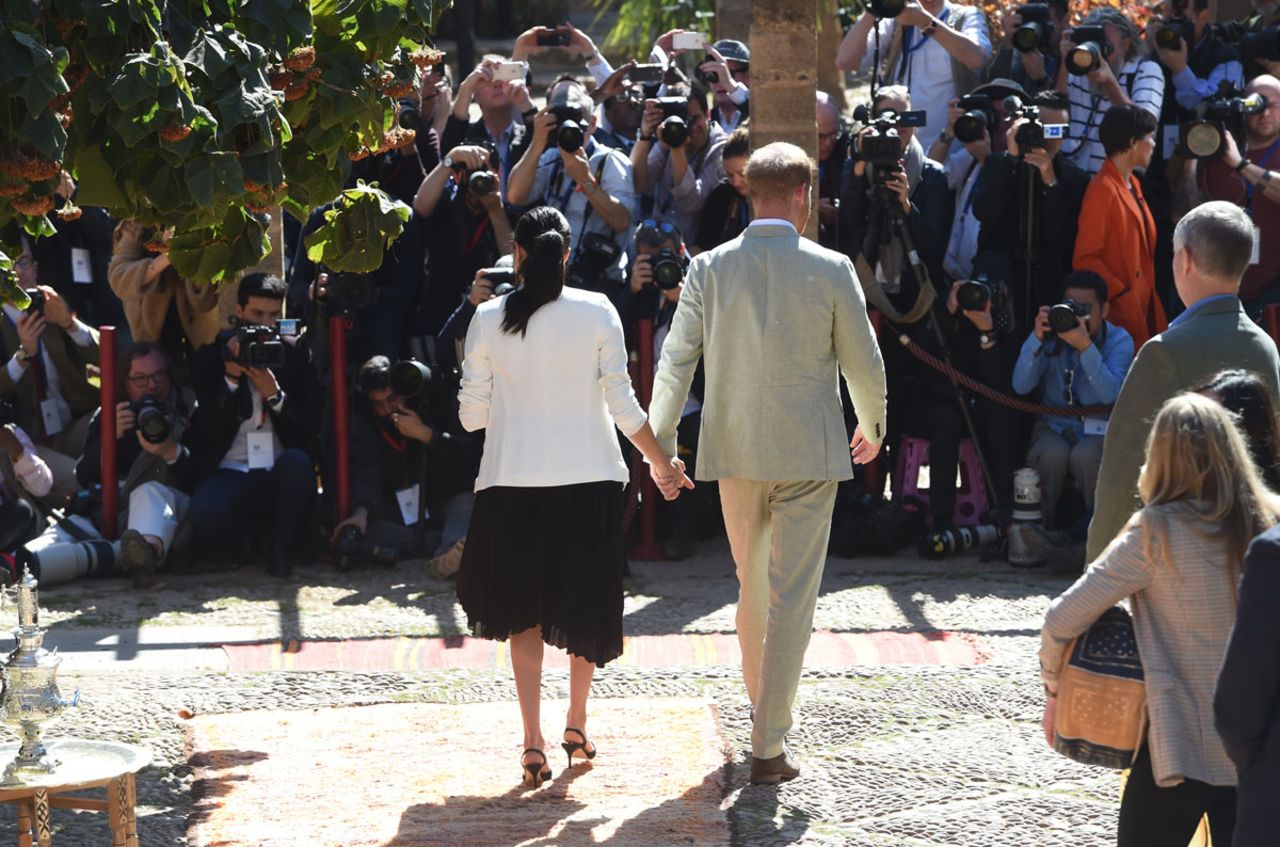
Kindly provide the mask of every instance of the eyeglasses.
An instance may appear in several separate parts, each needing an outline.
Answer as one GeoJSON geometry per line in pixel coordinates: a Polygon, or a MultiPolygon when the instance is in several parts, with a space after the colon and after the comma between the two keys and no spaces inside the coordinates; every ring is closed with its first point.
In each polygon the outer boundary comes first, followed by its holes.
{"type": "Polygon", "coordinates": [[[162,370],[151,373],[129,376],[128,381],[137,388],[142,388],[149,384],[159,385],[168,381],[169,377],[167,370],[162,370]]]}

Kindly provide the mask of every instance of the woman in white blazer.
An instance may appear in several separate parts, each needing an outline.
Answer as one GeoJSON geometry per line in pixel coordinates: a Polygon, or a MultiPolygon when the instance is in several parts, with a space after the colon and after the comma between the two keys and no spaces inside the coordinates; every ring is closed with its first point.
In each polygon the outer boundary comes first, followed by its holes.
{"type": "Polygon", "coordinates": [[[1231,413],[1212,399],[1191,392],[1167,400],[1153,424],[1138,487],[1144,504],[1120,534],[1074,585],[1052,602],[1043,628],[1040,664],[1048,698],[1043,726],[1051,745],[1056,711],[1056,691],[1066,645],[1118,601],[1128,597],[1144,672],[1149,722],[1145,741],[1131,769],[1120,806],[1117,847],[1186,847],[1204,814],[1208,813],[1213,844],[1230,844],[1235,821],[1237,774],[1214,727],[1213,693],[1235,615],[1243,557],[1251,538],[1280,521],[1280,498],[1264,484],[1231,413]]]}
{"type": "Polygon", "coordinates": [[[662,453],[632,390],[620,317],[605,295],[564,287],[571,231],[562,213],[547,206],[526,212],[514,228],[518,290],[480,305],[467,333],[459,414],[468,431],[486,430],[474,509],[459,574],[458,595],[475,636],[509,641],[524,726],[523,781],[534,788],[550,777],[540,725],[540,681],[544,641],[571,655],[571,692],[563,744],[571,766],[575,757],[594,758],[596,750],[585,735],[586,707],[594,670],[622,654],[623,573],[626,560],[622,520],[624,486],[630,477],[613,426],[621,430],[662,477],[688,482],[681,462],[662,453]]]}

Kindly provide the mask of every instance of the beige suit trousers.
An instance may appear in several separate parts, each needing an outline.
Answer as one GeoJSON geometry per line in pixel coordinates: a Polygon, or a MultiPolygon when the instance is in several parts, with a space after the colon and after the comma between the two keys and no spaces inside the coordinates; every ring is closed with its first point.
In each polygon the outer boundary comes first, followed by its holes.
{"type": "Polygon", "coordinates": [[[781,754],[786,734],[792,726],[792,710],[811,633],[814,611],[825,562],[837,481],[765,481],[722,479],[719,484],[725,522],[740,585],[736,624],[743,660],[743,676],[754,711],[752,746],[755,758],[770,758],[781,754]]]}

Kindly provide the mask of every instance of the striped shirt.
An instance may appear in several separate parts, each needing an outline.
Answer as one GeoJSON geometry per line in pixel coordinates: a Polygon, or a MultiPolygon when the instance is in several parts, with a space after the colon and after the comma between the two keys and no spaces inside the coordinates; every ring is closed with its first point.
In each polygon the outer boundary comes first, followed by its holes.
{"type": "MultiPolygon", "coordinates": [[[[1100,170],[1106,158],[1098,131],[1103,116],[1113,103],[1104,95],[1095,93],[1086,76],[1068,75],[1068,93],[1070,101],[1070,137],[1064,145],[1063,153],[1073,162],[1092,176],[1100,170]]],[[[1158,63],[1138,56],[1127,61],[1117,77],[1122,88],[1134,104],[1148,111],[1158,120],[1161,114],[1165,85],[1164,76],[1158,63]]]]}

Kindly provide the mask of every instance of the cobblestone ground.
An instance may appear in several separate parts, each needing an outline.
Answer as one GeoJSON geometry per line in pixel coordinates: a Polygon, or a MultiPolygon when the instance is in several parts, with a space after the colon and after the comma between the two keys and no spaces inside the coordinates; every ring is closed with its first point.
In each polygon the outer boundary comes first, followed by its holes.
{"type": "MultiPolygon", "coordinates": [[[[961,559],[938,563],[903,558],[830,560],[815,626],[840,631],[955,631],[975,634],[992,659],[973,668],[887,667],[827,668],[806,672],[799,696],[800,717],[791,741],[805,768],[802,778],[777,790],[747,786],[750,725],[746,697],[735,667],[606,669],[598,675],[594,696],[703,696],[717,703],[724,734],[739,755],[729,768],[725,801],[735,845],[1067,845],[1089,847],[1112,842],[1119,787],[1116,774],[1073,764],[1046,749],[1039,727],[1041,698],[1035,660],[1038,628],[1047,603],[1069,580],[961,559]]],[[[60,676],[65,691],[79,685],[87,702],[53,732],[145,744],[156,762],[139,776],[139,829],[143,845],[183,845],[190,806],[191,772],[185,761],[180,709],[202,712],[400,702],[469,702],[516,699],[509,673],[477,670],[424,673],[194,673],[177,662],[164,673],[121,669],[77,673],[69,662],[60,676]]],[[[275,583],[254,567],[223,574],[173,577],[159,592],[136,593],[124,583],[96,582],[52,588],[42,597],[49,644],[76,627],[251,626],[262,638],[349,638],[403,634],[438,635],[464,631],[450,584],[424,578],[422,568],[406,564],[393,571],[338,572],[320,567],[300,571],[290,583],[275,583]]],[[[635,564],[626,605],[627,633],[732,632],[736,588],[726,547],[715,545],[686,563],[635,564]]],[[[108,844],[106,825],[96,814],[54,810],[55,845],[108,844]]],[[[567,674],[551,670],[543,674],[547,697],[567,697],[567,674]]],[[[0,843],[14,839],[14,811],[0,807],[0,843]]]]}

